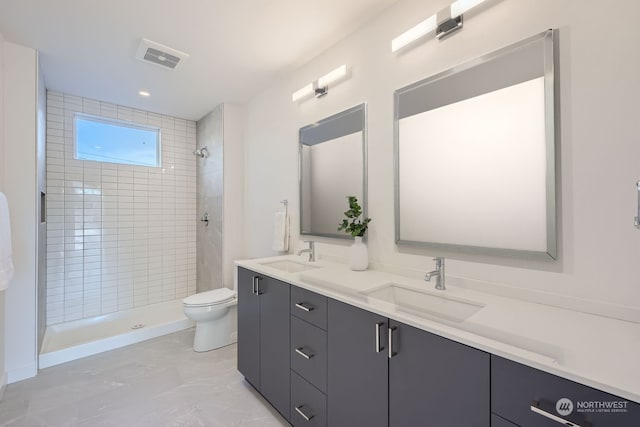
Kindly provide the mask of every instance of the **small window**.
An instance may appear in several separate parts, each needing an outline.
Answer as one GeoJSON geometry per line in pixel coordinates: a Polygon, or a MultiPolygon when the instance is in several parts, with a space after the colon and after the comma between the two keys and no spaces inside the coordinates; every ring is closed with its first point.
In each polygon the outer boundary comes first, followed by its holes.
{"type": "Polygon", "coordinates": [[[75,159],[86,160],[115,163],[155,167],[160,167],[160,129],[142,125],[81,114],[76,114],[74,119],[75,129],[75,159]]]}

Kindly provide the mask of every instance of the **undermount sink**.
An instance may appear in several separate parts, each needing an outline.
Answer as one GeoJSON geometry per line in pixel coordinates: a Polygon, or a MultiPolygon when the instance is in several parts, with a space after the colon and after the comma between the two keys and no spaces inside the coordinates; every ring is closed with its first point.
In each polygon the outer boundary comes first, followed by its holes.
{"type": "Polygon", "coordinates": [[[413,289],[394,283],[390,283],[375,289],[363,292],[367,297],[395,305],[396,310],[423,317],[440,319],[455,322],[462,322],[483,308],[484,304],[458,299],[443,295],[437,295],[413,289]]]}
{"type": "Polygon", "coordinates": [[[284,272],[291,273],[296,273],[305,271],[319,268],[320,267],[288,260],[281,261],[277,261],[262,263],[261,265],[267,266],[284,272]]]}

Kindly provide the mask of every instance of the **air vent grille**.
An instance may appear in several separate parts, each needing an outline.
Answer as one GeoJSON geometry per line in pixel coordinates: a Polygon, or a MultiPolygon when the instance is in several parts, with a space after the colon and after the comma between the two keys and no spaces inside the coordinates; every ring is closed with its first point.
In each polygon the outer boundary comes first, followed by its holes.
{"type": "Polygon", "coordinates": [[[144,56],[145,60],[173,69],[177,66],[180,61],[180,58],[165,52],[152,48],[148,48],[144,56]]]}
{"type": "Polygon", "coordinates": [[[146,39],[142,39],[135,58],[166,68],[175,69],[179,67],[189,55],[185,53],[146,39]]]}

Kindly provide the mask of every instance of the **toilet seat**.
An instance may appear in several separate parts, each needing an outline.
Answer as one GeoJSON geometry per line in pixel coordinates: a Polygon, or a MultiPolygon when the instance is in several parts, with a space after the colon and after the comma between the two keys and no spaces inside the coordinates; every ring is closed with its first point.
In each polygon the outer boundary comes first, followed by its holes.
{"type": "Polygon", "coordinates": [[[183,305],[186,307],[201,307],[221,304],[233,300],[236,296],[233,290],[226,288],[212,290],[195,294],[183,299],[183,305]]]}

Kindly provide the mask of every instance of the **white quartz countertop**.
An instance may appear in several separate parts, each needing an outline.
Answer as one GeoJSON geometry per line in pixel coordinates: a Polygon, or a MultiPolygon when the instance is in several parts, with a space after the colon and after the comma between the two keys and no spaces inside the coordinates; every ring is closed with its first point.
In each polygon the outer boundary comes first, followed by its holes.
{"type": "Polygon", "coordinates": [[[307,264],[304,257],[288,256],[236,261],[237,265],[274,278],[381,315],[438,335],[594,388],[640,403],[640,370],[638,366],[640,355],[640,324],[504,297],[455,286],[448,283],[444,291],[434,290],[434,284],[409,277],[373,270],[359,272],[351,271],[348,266],[324,260],[307,264]],[[431,318],[414,314],[390,303],[370,297],[363,293],[390,283],[434,295],[443,295],[449,298],[472,302],[484,306],[462,322],[449,321],[435,317],[431,318]],[[288,272],[268,264],[286,260],[309,266],[306,271],[288,272]]]}

